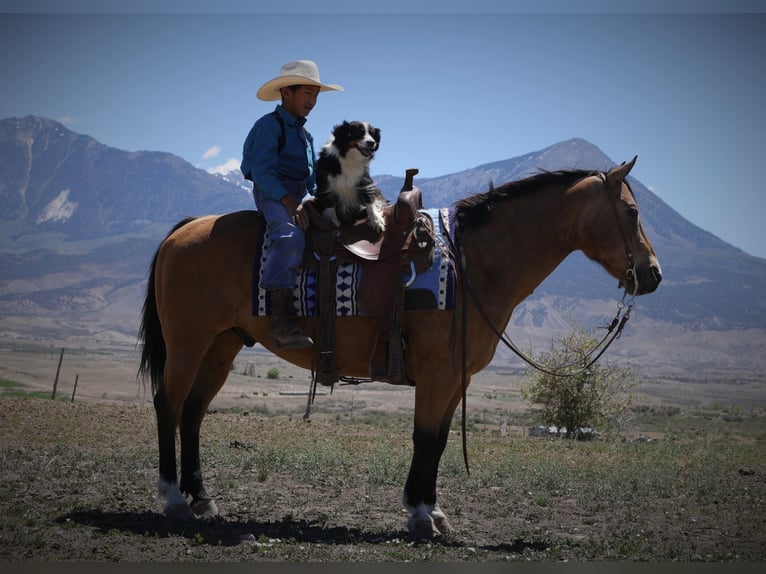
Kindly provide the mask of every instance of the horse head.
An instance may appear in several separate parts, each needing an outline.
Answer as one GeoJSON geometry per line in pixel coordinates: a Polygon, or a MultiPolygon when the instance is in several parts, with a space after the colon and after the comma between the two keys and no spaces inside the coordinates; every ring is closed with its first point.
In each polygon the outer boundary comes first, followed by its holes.
{"type": "Polygon", "coordinates": [[[591,204],[590,215],[583,229],[585,240],[581,248],[588,257],[597,261],[612,275],[620,281],[619,285],[635,296],[655,292],[662,278],[661,267],[652,245],[647,237],[643,228],[636,198],[626,179],[636,161],[637,155],[630,162],[621,164],[602,174],[598,181],[593,183],[593,192],[598,199],[591,204]]]}

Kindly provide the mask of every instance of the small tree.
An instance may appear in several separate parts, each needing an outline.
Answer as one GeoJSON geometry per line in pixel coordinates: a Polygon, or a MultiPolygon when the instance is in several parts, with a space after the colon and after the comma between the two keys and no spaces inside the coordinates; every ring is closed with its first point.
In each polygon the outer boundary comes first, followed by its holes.
{"type": "Polygon", "coordinates": [[[267,379],[271,379],[274,380],[279,379],[280,375],[280,372],[278,368],[274,367],[271,367],[267,372],[267,379]]]}
{"type": "Polygon", "coordinates": [[[558,374],[551,374],[529,369],[524,377],[528,382],[522,386],[522,396],[535,405],[540,405],[539,409],[532,409],[544,424],[566,429],[566,438],[578,438],[583,427],[605,427],[619,430],[623,427],[632,396],[628,393],[637,383],[631,368],[603,363],[603,358],[586,370],[582,370],[591,359],[586,355],[599,341],[578,327],[573,332],[559,339],[559,345],[554,341],[550,352],[541,354],[538,361],[558,374]],[[573,365],[555,372],[556,367],[569,364],[573,365]]]}

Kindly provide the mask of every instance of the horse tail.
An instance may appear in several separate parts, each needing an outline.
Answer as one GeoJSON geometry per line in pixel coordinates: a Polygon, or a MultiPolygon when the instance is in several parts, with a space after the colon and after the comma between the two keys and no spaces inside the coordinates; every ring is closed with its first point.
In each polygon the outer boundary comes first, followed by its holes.
{"type": "Polygon", "coordinates": [[[146,290],[146,295],[142,311],[142,319],[139,327],[138,340],[142,347],[140,363],[137,378],[147,379],[151,380],[152,395],[155,395],[161,386],[166,359],[166,348],[158,313],[156,301],[155,283],[156,267],[158,256],[163,243],[176,231],[195,219],[194,217],[187,217],[175,225],[160,244],[154,254],[150,267],[146,290]]]}

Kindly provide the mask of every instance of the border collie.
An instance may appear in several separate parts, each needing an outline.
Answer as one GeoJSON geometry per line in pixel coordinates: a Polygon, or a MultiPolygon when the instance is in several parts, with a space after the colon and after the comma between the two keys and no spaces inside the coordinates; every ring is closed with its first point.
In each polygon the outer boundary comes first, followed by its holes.
{"type": "Polygon", "coordinates": [[[374,184],[369,172],[369,165],[379,147],[380,139],[380,130],[367,122],[355,121],[345,122],[334,127],[330,138],[320,151],[316,165],[316,181],[317,185],[315,205],[317,210],[337,226],[354,223],[366,213],[369,225],[378,232],[382,232],[385,227],[382,211],[387,202],[384,196],[374,184]]]}

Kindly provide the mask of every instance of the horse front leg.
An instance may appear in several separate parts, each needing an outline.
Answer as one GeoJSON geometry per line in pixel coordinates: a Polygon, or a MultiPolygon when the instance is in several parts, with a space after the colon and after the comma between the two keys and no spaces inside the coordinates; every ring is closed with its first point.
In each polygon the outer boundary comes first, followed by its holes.
{"type": "Polygon", "coordinates": [[[210,403],[226,381],[232,362],[243,345],[241,339],[231,330],[219,335],[206,354],[198,371],[193,388],[185,403],[180,425],[181,451],[181,473],[180,492],[191,497],[190,507],[197,517],[210,518],[218,515],[217,505],[205,489],[202,477],[199,448],[200,444],[200,426],[210,403]]]}
{"type": "Polygon", "coordinates": [[[437,502],[436,485],[440,460],[446,446],[453,414],[461,398],[460,391],[453,394],[447,403],[443,400],[418,400],[418,390],[416,385],[415,427],[413,433],[413,456],[403,496],[403,503],[410,513],[407,526],[411,534],[417,539],[429,539],[452,531],[452,527],[437,502]]]}

